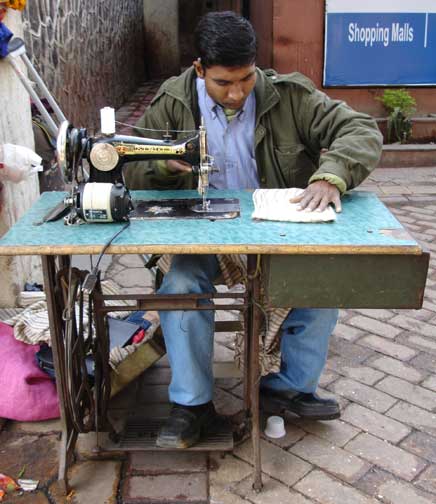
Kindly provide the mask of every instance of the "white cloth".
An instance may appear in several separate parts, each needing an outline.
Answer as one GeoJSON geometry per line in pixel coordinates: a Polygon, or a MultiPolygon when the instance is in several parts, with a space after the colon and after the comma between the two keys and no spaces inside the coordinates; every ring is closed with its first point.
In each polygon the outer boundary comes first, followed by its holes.
{"type": "Polygon", "coordinates": [[[297,188],[291,188],[287,189],[258,189],[253,192],[253,200],[255,209],[252,215],[253,219],[269,220],[276,221],[301,222],[306,223],[336,221],[336,214],[332,207],[328,206],[324,211],[299,210],[299,203],[291,203],[290,200],[300,195],[305,190],[297,188]]]}

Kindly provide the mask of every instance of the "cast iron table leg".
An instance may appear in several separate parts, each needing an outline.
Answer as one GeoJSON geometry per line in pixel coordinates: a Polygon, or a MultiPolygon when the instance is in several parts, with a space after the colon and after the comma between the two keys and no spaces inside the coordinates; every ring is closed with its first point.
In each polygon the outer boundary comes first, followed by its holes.
{"type": "Polygon", "coordinates": [[[44,283],[44,287],[46,295],[54,366],[61,419],[62,436],[60,442],[59,461],[58,484],[60,488],[66,495],[69,491],[67,472],[68,466],[71,460],[77,438],[77,433],[74,429],[68,416],[66,408],[66,376],[63,357],[64,353],[64,347],[62,325],[62,315],[59,311],[55,293],[56,279],[56,275],[55,256],[41,256],[43,271],[44,283]]]}
{"type": "Polygon", "coordinates": [[[258,492],[262,489],[261,468],[260,437],[259,391],[259,381],[260,377],[259,360],[259,336],[261,324],[261,311],[259,310],[260,294],[260,268],[257,267],[260,260],[260,256],[252,255],[248,255],[247,262],[247,272],[248,276],[247,289],[250,302],[249,317],[248,338],[250,342],[248,352],[248,363],[250,370],[248,374],[250,382],[250,401],[252,420],[252,433],[254,476],[253,489],[258,492]]]}

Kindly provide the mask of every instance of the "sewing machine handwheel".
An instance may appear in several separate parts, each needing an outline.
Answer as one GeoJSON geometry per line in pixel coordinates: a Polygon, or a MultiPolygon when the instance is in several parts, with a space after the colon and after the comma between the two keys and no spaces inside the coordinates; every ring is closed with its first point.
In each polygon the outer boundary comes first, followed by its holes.
{"type": "Polygon", "coordinates": [[[60,126],[58,135],[57,140],[57,144],[56,151],[57,161],[62,173],[69,183],[71,181],[71,170],[68,166],[68,147],[69,133],[72,127],[72,126],[68,121],[64,121],[60,126]]]}

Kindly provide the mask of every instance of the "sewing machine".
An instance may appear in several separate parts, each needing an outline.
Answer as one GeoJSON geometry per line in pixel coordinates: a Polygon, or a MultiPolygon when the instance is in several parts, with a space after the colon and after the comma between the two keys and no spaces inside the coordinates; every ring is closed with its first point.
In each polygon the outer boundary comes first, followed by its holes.
{"type": "Polygon", "coordinates": [[[65,215],[65,224],[74,224],[86,222],[116,222],[131,219],[140,219],[205,218],[210,220],[233,218],[240,215],[239,203],[237,199],[216,197],[208,199],[209,178],[212,173],[218,171],[207,151],[206,130],[202,124],[194,134],[188,137],[173,140],[171,130],[162,131],[162,139],[117,135],[115,131],[115,115],[113,109],[106,107],[101,110],[101,135],[93,137],[89,136],[85,128],[75,128],[66,118],[27,56],[24,41],[16,37],[9,42],[7,60],[23,84],[39,110],[51,134],[57,138],[57,151],[58,163],[67,183],[71,186],[71,194],[43,217],[41,223],[54,221],[65,215]],[[122,169],[125,163],[152,160],[174,160],[185,161],[191,164],[193,173],[198,179],[198,188],[199,198],[174,198],[170,200],[141,200],[133,201],[124,180],[122,169]],[[41,93],[48,101],[53,110],[55,118],[47,112],[40,98],[15,60],[20,57],[41,93]]]}
{"type": "Polygon", "coordinates": [[[102,135],[94,137],[88,136],[86,129],[73,127],[67,120],[60,125],[57,141],[58,162],[67,182],[72,184],[72,191],[57,210],[49,214],[44,221],[52,221],[61,214],[69,213],[64,220],[68,224],[84,222],[111,222],[132,219],[204,218],[213,219],[235,218],[239,213],[239,203],[236,199],[222,198],[208,198],[209,178],[212,173],[219,170],[213,165],[213,158],[207,154],[207,141],[205,128],[202,124],[196,133],[186,138],[173,140],[170,131],[164,132],[161,139],[119,135],[115,134],[115,119],[113,110],[107,107],[101,110],[102,124],[102,135]],[[189,163],[198,179],[198,188],[199,198],[160,200],[132,200],[128,189],[125,184],[122,169],[125,163],[151,160],[177,160],[189,163]],[[89,168],[89,174],[83,164],[85,159],[89,168]]]}

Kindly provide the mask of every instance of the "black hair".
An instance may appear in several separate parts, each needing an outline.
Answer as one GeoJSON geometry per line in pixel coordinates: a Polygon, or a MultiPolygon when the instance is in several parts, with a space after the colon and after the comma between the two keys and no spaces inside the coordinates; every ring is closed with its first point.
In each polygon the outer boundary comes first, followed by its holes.
{"type": "Polygon", "coordinates": [[[197,55],[201,60],[202,66],[206,68],[216,65],[232,67],[246,66],[255,63],[257,46],[256,34],[251,24],[248,20],[232,11],[224,11],[220,12],[211,12],[201,17],[196,27],[194,34],[195,47],[197,51],[197,55]]]}

